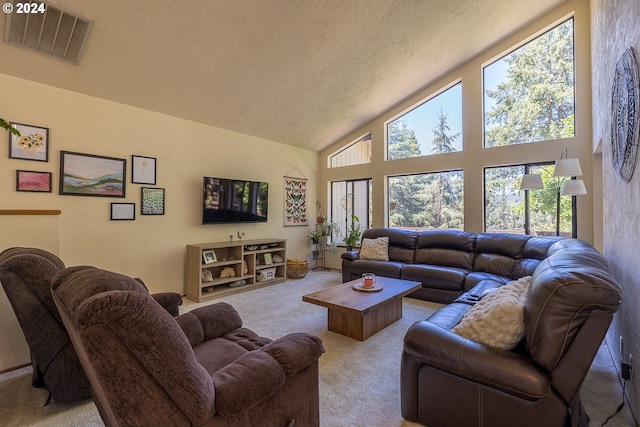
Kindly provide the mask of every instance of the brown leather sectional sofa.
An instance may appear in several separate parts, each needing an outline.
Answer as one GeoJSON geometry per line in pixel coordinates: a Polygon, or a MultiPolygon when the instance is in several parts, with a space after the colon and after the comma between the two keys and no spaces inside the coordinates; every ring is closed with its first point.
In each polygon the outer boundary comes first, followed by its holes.
{"type": "Polygon", "coordinates": [[[489,233],[481,234],[451,230],[434,230],[418,232],[397,229],[375,228],[364,231],[363,238],[389,237],[389,261],[368,260],[360,259],[358,250],[342,253],[342,281],[346,282],[360,277],[362,273],[369,272],[382,276],[423,282],[423,288],[411,294],[411,297],[443,303],[450,303],[472,289],[473,293],[463,295],[464,298],[475,299],[488,289],[492,289],[503,285],[514,279],[531,275],[542,259],[546,258],[548,248],[561,238],[555,237],[534,237],[522,235],[489,233]]]}
{"type": "Polygon", "coordinates": [[[588,427],[589,419],[580,401],[580,388],[622,299],[621,287],[611,275],[605,258],[588,243],[575,239],[544,238],[499,234],[478,234],[449,231],[406,232],[397,230],[375,229],[365,231],[364,237],[390,236],[389,261],[359,260],[356,253],[343,254],[343,280],[349,280],[364,272],[423,281],[423,288],[411,296],[449,303],[428,318],[412,325],[405,335],[401,364],[401,412],[405,419],[433,427],[513,426],[526,427],[588,427]],[[452,330],[488,289],[498,287],[512,279],[532,275],[524,307],[524,338],[511,350],[498,349],[456,334],[452,330]]]}

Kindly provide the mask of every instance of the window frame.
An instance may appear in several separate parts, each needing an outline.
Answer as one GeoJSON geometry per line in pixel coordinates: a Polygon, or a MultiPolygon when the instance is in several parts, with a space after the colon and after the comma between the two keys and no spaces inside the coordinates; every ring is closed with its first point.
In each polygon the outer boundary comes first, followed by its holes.
{"type": "MultiPolygon", "coordinates": [[[[555,162],[553,161],[542,161],[540,162],[532,162],[519,164],[503,165],[493,165],[483,166],[483,206],[485,207],[483,210],[483,231],[486,233],[500,233],[500,231],[492,232],[487,230],[487,213],[486,208],[487,204],[486,171],[488,169],[523,167],[523,175],[531,173],[532,168],[537,167],[553,166],[555,162]]],[[[524,235],[531,235],[530,206],[530,192],[536,190],[520,190],[524,192],[524,235]]],[[[573,238],[577,238],[577,203],[576,196],[571,196],[571,234],[573,238]]],[[[559,233],[563,233],[561,229],[559,233]]]]}
{"type": "Polygon", "coordinates": [[[418,230],[427,230],[444,229],[442,228],[432,228],[408,226],[409,227],[399,227],[390,225],[390,215],[392,211],[391,206],[390,187],[390,179],[397,178],[421,175],[434,175],[457,172],[461,174],[462,189],[462,193],[460,197],[462,205],[461,209],[462,217],[462,226],[459,228],[445,228],[449,230],[459,230],[464,231],[465,227],[465,223],[464,194],[465,190],[464,181],[464,174],[465,172],[463,168],[456,168],[454,169],[440,170],[416,172],[411,173],[390,175],[386,176],[386,183],[385,187],[387,203],[386,204],[386,214],[385,223],[388,228],[418,230]]]}
{"type": "MultiPolygon", "coordinates": [[[[372,197],[372,178],[356,178],[354,179],[338,180],[330,182],[329,191],[329,209],[331,221],[339,225],[340,230],[348,231],[352,223],[352,217],[355,205],[355,197],[354,184],[360,182],[366,182],[367,189],[366,194],[366,201],[367,213],[366,217],[358,216],[361,232],[369,228],[371,224],[372,207],[371,203],[372,197]],[[336,210],[334,207],[334,184],[343,184],[345,185],[345,194],[347,195],[351,194],[351,211],[349,212],[348,203],[344,210],[346,215],[345,218],[340,218],[340,222],[336,220],[335,215],[336,210]],[[351,193],[349,193],[348,185],[351,185],[351,193]]],[[[338,246],[346,246],[341,238],[339,242],[334,242],[338,246]]]]}
{"type": "Polygon", "coordinates": [[[463,86],[463,82],[461,78],[459,78],[447,85],[429,95],[428,97],[424,98],[415,104],[395,115],[383,123],[384,133],[384,161],[393,161],[420,158],[448,154],[450,153],[428,153],[418,156],[406,157],[395,159],[390,158],[389,153],[389,126],[393,123],[405,116],[433,101],[450,90],[458,86],[460,87],[460,116],[461,126],[459,136],[460,134],[460,150],[454,150],[451,153],[459,153],[464,151],[464,135],[463,131],[464,127],[464,109],[463,86]]]}
{"type": "Polygon", "coordinates": [[[489,149],[515,145],[534,144],[540,142],[567,140],[575,139],[576,135],[576,116],[577,112],[576,97],[577,88],[576,81],[576,72],[577,68],[576,57],[576,19],[573,13],[568,16],[565,16],[512,46],[507,50],[481,65],[481,69],[480,73],[481,83],[482,111],[482,149],[489,149]],[[550,32],[565,24],[571,20],[572,46],[572,70],[573,116],[573,136],[554,138],[543,140],[529,141],[504,145],[487,146],[487,122],[486,118],[487,114],[486,90],[486,85],[485,70],[491,66],[550,32]]]}

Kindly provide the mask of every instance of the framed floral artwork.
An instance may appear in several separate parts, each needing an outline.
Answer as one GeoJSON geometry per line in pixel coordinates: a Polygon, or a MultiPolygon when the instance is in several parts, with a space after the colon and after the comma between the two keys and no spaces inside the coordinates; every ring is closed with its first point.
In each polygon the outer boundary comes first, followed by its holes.
{"type": "Polygon", "coordinates": [[[49,128],[10,122],[11,126],[20,132],[20,137],[10,132],[9,133],[9,158],[48,162],[49,156],[49,128]]]}
{"type": "Polygon", "coordinates": [[[153,188],[143,187],[141,196],[142,200],[141,207],[141,215],[164,215],[165,211],[165,188],[153,188]]]}
{"type": "Polygon", "coordinates": [[[147,157],[135,155],[132,155],[132,183],[147,184],[156,185],[156,159],[151,157],[147,157]]]}
{"type": "Polygon", "coordinates": [[[17,170],[16,173],[16,191],[33,192],[52,192],[52,173],[48,172],[17,170]]]}

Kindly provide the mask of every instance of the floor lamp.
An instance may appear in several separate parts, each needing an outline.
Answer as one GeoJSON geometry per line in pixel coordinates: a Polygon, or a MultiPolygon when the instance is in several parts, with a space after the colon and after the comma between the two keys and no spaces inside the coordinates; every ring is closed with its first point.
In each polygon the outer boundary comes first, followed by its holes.
{"type": "MultiPolygon", "coordinates": [[[[556,186],[556,235],[560,236],[560,200],[561,196],[574,196],[587,194],[586,188],[582,179],[575,179],[575,177],[582,176],[582,172],[578,158],[567,158],[567,152],[566,148],[560,159],[555,162],[553,175],[556,186]]],[[[520,189],[523,190],[530,190],[543,189],[544,187],[541,174],[525,174],[522,179],[520,189]]],[[[525,225],[526,234],[530,234],[528,219],[527,217],[525,225]]],[[[525,198],[525,203],[528,204],[528,198],[525,198]]]]}

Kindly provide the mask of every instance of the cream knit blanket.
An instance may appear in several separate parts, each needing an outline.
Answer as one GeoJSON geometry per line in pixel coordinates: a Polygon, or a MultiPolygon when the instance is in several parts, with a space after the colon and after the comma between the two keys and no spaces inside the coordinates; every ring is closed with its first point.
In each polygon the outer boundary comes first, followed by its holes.
{"type": "Polygon", "coordinates": [[[531,282],[531,276],[526,276],[498,288],[483,298],[464,315],[459,324],[453,328],[453,332],[469,339],[494,347],[508,350],[514,347],[524,336],[524,307],[529,286],[531,282]]]}

